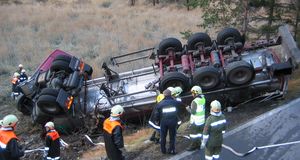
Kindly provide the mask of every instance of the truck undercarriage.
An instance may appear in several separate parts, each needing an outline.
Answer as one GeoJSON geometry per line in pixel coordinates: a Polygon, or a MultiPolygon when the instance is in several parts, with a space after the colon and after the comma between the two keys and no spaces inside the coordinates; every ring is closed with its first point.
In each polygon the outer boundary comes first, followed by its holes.
{"type": "Polygon", "coordinates": [[[50,119],[69,116],[74,117],[82,117],[88,115],[93,115],[107,117],[111,107],[117,104],[124,106],[126,118],[133,118],[150,112],[155,103],[155,99],[158,94],[169,86],[181,86],[184,92],[180,95],[184,103],[190,104],[192,98],[189,90],[194,85],[201,86],[208,102],[214,99],[218,99],[222,102],[224,109],[229,106],[236,106],[254,100],[265,101],[285,96],[287,90],[288,78],[296,68],[300,60],[300,52],[286,26],[281,26],[279,30],[279,38],[267,41],[260,41],[250,44],[245,44],[243,36],[234,28],[226,28],[219,33],[216,40],[212,40],[206,33],[199,32],[191,36],[185,45],[175,38],[166,38],[153,48],[111,58],[113,64],[118,65],[150,57],[154,62],[152,66],[130,71],[119,73],[114,72],[104,63],[102,67],[105,73],[104,77],[90,79],[92,72],[92,68],[77,58],[59,50],[54,52],[44,62],[27,82],[19,84],[23,94],[19,97],[17,109],[26,115],[31,115],[34,122],[43,124],[50,119]],[[271,47],[281,45],[284,53],[279,53],[271,47]],[[143,52],[150,52],[152,54],[139,56],[143,52]],[[136,56],[129,60],[128,56],[136,56]],[[48,59],[52,56],[51,63],[48,59]],[[128,58],[125,60],[119,59],[128,58]]]}

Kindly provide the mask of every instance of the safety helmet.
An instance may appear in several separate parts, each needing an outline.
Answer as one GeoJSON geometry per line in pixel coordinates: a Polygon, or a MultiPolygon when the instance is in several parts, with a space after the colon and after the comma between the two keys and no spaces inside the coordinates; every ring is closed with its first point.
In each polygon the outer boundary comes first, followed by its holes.
{"type": "Polygon", "coordinates": [[[178,86],[174,88],[175,92],[176,92],[175,96],[178,97],[183,91],[181,87],[178,86]]]}
{"type": "Polygon", "coordinates": [[[9,126],[13,127],[15,123],[19,122],[18,121],[18,118],[14,115],[10,114],[12,115],[8,115],[4,117],[2,123],[3,127],[9,127],[9,126]]]}
{"type": "Polygon", "coordinates": [[[23,65],[21,64],[18,65],[19,68],[23,68],[23,65]]]}
{"type": "Polygon", "coordinates": [[[176,91],[174,87],[169,87],[166,89],[170,91],[172,96],[175,96],[176,95],[176,91]]]}
{"type": "Polygon", "coordinates": [[[50,121],[51,122],[47,122],[44,127],[53,128],[54,128],[54,123],[50,121]]]}
{"type": "Polygon", "coordinates": [[[211,102],[210,107],[211,105],[211,110],[214,112],[219,112],[221,109],[221,105],[219,101],[217,100],[215,100],[211,102]]]}
{"type": "Polygon", "coordinates": [[[23,69],[22,68],[21,73],[25,73],[26,71],[27,70],[23,69]]]}
{"type": "Polygon", "coordinates": [[[116,105],[112,107],[111,112],[111,116],[113,117],[117,117],[123,114],[124,112],[124,108],[120,105],[116,105]]]}
{"type": "Polygon", "coordinates": [[[191,88],[191,92],[197,95],[200,94],[202,94],[202,90],[200,86],[194,86],[191,88]]]}
{"type": "Polygon", "coordinates": [[[19,77],[21,75],[17,72],[15,72],[13,76],[15,78],[19,77]]]}

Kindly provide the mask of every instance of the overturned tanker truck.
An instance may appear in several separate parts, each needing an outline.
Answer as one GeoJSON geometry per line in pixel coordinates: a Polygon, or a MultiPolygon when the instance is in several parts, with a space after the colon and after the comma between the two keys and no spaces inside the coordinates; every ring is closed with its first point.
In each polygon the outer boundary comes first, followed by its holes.
{"type": "Polygon", "coordinates": [[[131,118],[144,115],[152,110],[158,91],[162,91],[170,86],[181,86],[184,92],[181,96],[184,103],[190,103],[191,97],[189,90],[194,85],[200,85],[208,100],[217,99],[224,103],[224,107],[235,105],[257,99],[264,101],[285,96],[287,90],[288,78],[296,68],[300,60],[300,53],[287,27],[282,25],[279,29],[279,37],[268,41],[258,41],[254,43],[246,44],[239,31],[233,28],[226,28],[218,33],[216,40],[212,40],[208,34],[200,32],[192,35],[184,46],[177,38],[168,38],[161,41],[156,47],[111,58],[113,64],[118,65],[146,58],[151,58],[155,62],[148,67],[121,73],[114,72],[104,63],[102,67],[105,73],[104,77],[91,79],[92,73],[92,67],[71,55],[59,50],[54,51],[38,68],[29,80],[19,85],[22,92],[18,99],[17,109],[23,113],[32,117],[33,122],[42,124],[51,119],[62,117],[86,117],[94,114],[108,116],[110,108],[118,103],[125,107],[125,117],[131,118]],[[276,53],[272,46],[282,45],[282,53],[276,53]],[[150,56],[136,57],[145,51],[151,51],[150,56]],[[134,56],[132,59],[128,59],[128,56],[134,56]],[[123,57],[127,60],[120,61],[123,57]]]}

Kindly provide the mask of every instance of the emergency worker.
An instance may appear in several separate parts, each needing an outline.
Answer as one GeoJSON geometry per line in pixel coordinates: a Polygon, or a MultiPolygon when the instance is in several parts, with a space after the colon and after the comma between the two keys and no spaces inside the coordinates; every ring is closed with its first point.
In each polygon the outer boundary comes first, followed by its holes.
{"type": "Polygon", "coordinates": [[[177,126],[178,118],[178,112],[179,108],[181,105],[181,103],[177,101],[172,97],[172,92],[168,89],[166,89],[163,93],[165,97],[157,106],[155,112],[155,120],[160,122],[160,128],[161,150],[162,153],[165,154],[167,153],[166,146],[166,138],[168,131],[169,133],[169,140],[170,138],[168,152],[170,154],[176,154],[175,147],[176,130],[177,126]]]}
{"type": "Polygon", "coordinates": [[[28,77],[26,73],[25,69],[22,69],[19,80],[20,80],[20,83],[25,81],[29,78],[28,77]]]}
{"type": "Polygon", "coordinates": [[[3,160],[18,160],[24,155],[24,151],[23,151],[21,146],[19,146],[18,142],[19,140],[15,134],[14,131],[18,122],[18,118],[14,115],[8,115],[4,117],[2,122],[2,126],[0,129],[0,159],[3,160]]]}
{"type": "Polygon", "coordinates": [[[23,65],[21,64],[18,65],[18,70],[16,72],[20,74],[21,74],[22,68],[23,70],[23,65]]]}
{"type": "Polygon", "coordinates": [[[20,79],[20,74],[16,72],[15,72],[11,81],[12,85],[12,96],[15,100],[16,98],[19,94],[19,90],[18,87],[17,87],[20,82],[19,77],[20,79]]]}
{"type": "Polygon", "coordinates": [[[206,160],[219,159],[221,151],[223,140],[223,134],[225,133],[226,127],[226,120],[224,115],[222,114],[221,109],[221,105],[219,101],[215,100],[213,101],[212,101],[210,105],[211,107],[210,113],[211,115],[207,118],[203,132],[203,140],[201,145],[201,149],[205,148],[205,158],[206,160]]]}
{"type": "Polygon", "coordinates": [[[47,160],[59,160],[60,158],[60,137],[59,133],[55,130],[53,122],[47,122],[44,127],[45,127],[47,133],[46,133],[44,153],[44,159],[47,160]]]}
{"type": "Polygon", "coordinates": [[[155,129],[154,130],[149,140],[155,142],[157,144],[159,143],[160,135],[160,125],[158,121],[155,121],[155,118],[154,114],[156,109],[157,104],[163,100],[165,98],[164,94],[163,94],[159,92],[159,93],[156,98],[156,104],[153,109],[150,117],[148,122],[151,127],[155,129]]]}
{"type": "MultiPolygon", "coordinates": [[[[155,122],[154,117],[155,108],[154,108],[152,113],[148,122],[151,126],[152,127],[155,129],[152,134],[150,138],[150,141],[155,141],[153,142],[159,143],[160,133],[160,126],[159,122],[155,122]]],[[[181,99],[177,97],[181,94],[183,90],[182,91],[181,87],[177,87],[173,88],[174,87],[168,87],[167,89],[171,91],[171,94],[173,98],[180,102],[181,102],[181,99]]],[[[161,94],[161,93],[157,96],[156,100],[157,104],[165,98],[164,94],[161,94]]],[[[178,126],[182,123],[180,119],[178,119],[178,126]]],[[[182,105],[184,105],[183,103],[182,105]]]]}
{"type": "Polygon", "coordinates": [[[113,107],[112,108],[110,117],[105,120],[103,124],[104,136],[105,147],[108,159],[113,160],[121,160],[125,159],[124,155],[126,152],[125,148],[124,147],[123,134],[122,134],[124,127],[122,123],[121,122],[121,116],[123,115],[124,111],[123,107],[121,105],[117,105],[113,107]]]}
{"type": "Polygon", "coordinates": [[[189,133],[190,139],[191,141],[189,146],[187,149],[187,151],[192,151],[200,147],[202,135],[203,128],[205,123],[205,105],[206,101],[205,97],[202,93],[202,90],[200,86],[193,86],[191,90],[192,95],[194,98],[194,99],[191,104],[191,106],[187,108],[188,112],[190,112],[190,135],[189,133]]]}

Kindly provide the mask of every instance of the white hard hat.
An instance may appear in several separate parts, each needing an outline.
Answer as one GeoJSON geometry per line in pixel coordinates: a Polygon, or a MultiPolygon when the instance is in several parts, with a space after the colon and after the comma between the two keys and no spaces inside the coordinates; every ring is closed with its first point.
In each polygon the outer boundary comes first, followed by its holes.
{"type": "Polygon", "coordinates": [[[191,88],[191,92],[197,94],[195,95],[202,94],[202,90],[200,86],[194,86],[191,88]]]}
{"type": "Polygon", "coordinates": [[[47,122],[44,127],[54,128],[54,123],[50,121],[51,122],[47,122]]]}
{"type": "Polygon", "coordinates": [[[123,114],[124,112],[124,108],[120,105],[116,105],[112,107],[111,112],[111,116],[113,117],[117,117],[123,114]]]}
{"type": "Polygon", "coordinates": [[[21,68],[24,66],[21,64],[19,64],[18,67],[21,68]]]}
{"type": "Polygon", "coordinates": [[[217,100],[215,100],[211,102],[210,107],[211,105],[211,109],[213,112],[217,112],[221,111],[221,103],[217,100]]]}
{"type": "Polygon", "coordinates": [[[22,68],[21,73],[25,73],[26,71],[27,70],[23,69],[22,68]]]}
{"type": "Polygon", "coordinates": [[[18,118],[14,115],[10,114],[12,115],[8,115],[4,117],[2,123],[3,127],[9,127],[9,126],[13,127],[14,124],[18,122],[18,118]]]}
{"type": "Polygon", "coordinates": [[[17,72],[15,72],[13,76],[16,78],[17,77],[21,75],[17,72]]]}
{"type": "Polygon", "coordinates": [[[178,97],[183,91],[181,87],[178,86],[174,88],[175,92],[176,92],[175,96],[178,97]]]}

